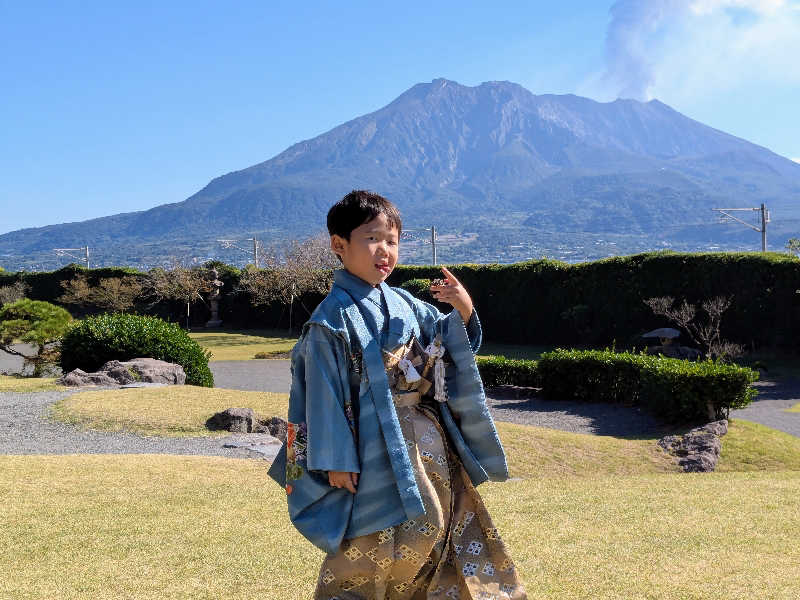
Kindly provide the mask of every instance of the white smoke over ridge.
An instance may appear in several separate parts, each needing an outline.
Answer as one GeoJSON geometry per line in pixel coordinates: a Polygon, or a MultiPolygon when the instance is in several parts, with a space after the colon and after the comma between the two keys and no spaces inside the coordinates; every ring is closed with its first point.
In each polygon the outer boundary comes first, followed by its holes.
{"type": "Polygon", "coordinates": [[[711,86],[726,87],[746,78],[773,78],[800,82],[800,70],[795,63],[800,50],[800,0],[617,0],[610,9],[610,21],[606,35],[606,70],[602,77],[603,96],[649,100],[655,90],[657,95],[688,96],[711,86]]]}

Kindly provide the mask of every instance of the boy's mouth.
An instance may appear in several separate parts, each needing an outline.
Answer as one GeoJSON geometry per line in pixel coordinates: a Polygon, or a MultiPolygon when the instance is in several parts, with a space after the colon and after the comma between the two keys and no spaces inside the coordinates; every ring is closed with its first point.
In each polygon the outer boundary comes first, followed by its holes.
{"type": "Polygon", "coordinates": [[[387,263],[376,263],[375,265],[376,269],[382,272],[382,273],[386,274],[390,273],[391,269],[389,264],[387,263]]]}

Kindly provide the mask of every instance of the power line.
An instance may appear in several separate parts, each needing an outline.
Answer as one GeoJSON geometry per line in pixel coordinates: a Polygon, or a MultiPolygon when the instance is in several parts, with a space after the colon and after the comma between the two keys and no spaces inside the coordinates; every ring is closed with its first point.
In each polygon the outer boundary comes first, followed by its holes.
{"type": "Polygon", "coordinates": [[[87,246],[78,248],[58,248],[52,250],[59,256],[68,256],[74,258],[78,260],[85,261],[87,270],[90,268],[89,257],[89,249],[88,244],[87,246]],[[80,251],[85,252],[85,256],[80,257],[70,253],[74,251],[80,251]]]}
{"type": "Polygon", "coordinates": [[[238,246],[239,240],[221,239],[215,240],[222,244],[223,248],[234,248],[249,254],[253,256],[255,268],[259,269],[259,250],[260,244],[257,238],[247,238],[243,241],[253,241],[253,249],[251,250],[238,246]]]}
{"type": "Polygon", "coordinates": [[[766,240],[767,225],[770,221],[770,214],[763,202],[760,207],[754,208],[712,208],[712,210],[720,213],[720,222],[723,223],[734,221],[744,225],[749,228],[761,233],[762,239],[762,252],[767,252],[767,238],[766,240]],[[747,222],[736,217],[730,213],[736,211],[760,211],[761,222],[760,227],[754,226],[747,222]]]}

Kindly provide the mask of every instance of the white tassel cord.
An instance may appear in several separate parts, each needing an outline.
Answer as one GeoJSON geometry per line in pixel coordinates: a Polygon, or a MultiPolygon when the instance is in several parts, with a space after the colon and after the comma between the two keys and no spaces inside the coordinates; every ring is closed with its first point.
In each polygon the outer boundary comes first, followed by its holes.
{"type": "Polygon", "coordinates": [[[422,378],[416,370],[410,360],[404,358],[399,360],[398,365],[402,372],[405,378],[408,383],[414,383],[420,381],[422,378]]]}
{"type": "Polygon", "coordinates": [[[443,358],[445,353],[445,349],[437,335],[436,339],[424,350],[428,355],[435,358],[434,369],[434,388],[435,390],[434,399],[439,402],[445,402],[447,399],[445,384],[445,370],[443,358]]]}

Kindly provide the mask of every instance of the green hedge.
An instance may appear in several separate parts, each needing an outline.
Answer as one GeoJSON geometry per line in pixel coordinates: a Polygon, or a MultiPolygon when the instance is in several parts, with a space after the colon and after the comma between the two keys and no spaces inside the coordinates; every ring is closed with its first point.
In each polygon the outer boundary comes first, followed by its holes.
{"type": "MultiPolygon", "coordinates": [[[[537,260],[514,264],[456,265],[450,269],[468,287],[489,340],[508,343],[603,347],[616,341],[617,347],[642,347],[641,333],[669,324],[664,318],[654,316],[643,300],[650,297],[669,296],[695,303],[720,295],[734,296],[733,304],[723,319],[723,337],[749,347],[776,346],[796,350],[800,332],[800,278],[800,259],[785,253],[678,253],[666,251],[616,257],[587,263],[569,264],[551,260],[537,260]]],[[[227,327],[276,328],[288,326],[288,309],[278,304],[254,308],[245,293],[236,293],[241,271],[215,262],[224,285],[219,312],[227,327]]],[[[31,286],[30,298],[52,302],[63,292],[60,283],[83,271],[91,281],[106,277],[136,274],[132,269],[86,269],[72,265],[50,273],[0,273],[0,287],[21,280],[31,286]]],[[[398,266],[388,281],[395,286],[404,284],[422,299],[437,304],[427,295],[425,282],[442,276],[438,266],[398,266]]],[[[179,320],[186,309],[178,303],[163,303],[151,308],[139,308],[171,320],[179,320]]],[[[208,309],[201,301],[192,305],[193,324],[203,324],[209,317],[208,309]]],[[[311,312],[324,296],[310,294],[299,299],[311,312]]],[[[297,301],[293,317],[295,329],[309,317],[297,301]]],[[[442,310],[450,311],[448,305],[436,304],[442,310]]]]}
{"type": "MultiPolygon", "coordinates": [[[[569,264],[552,260],[537,260],[514,264],[456,265],[449,267],[470,292],[489,340],[506,343],[604,347],[615,342],[618,347],[642,347],[641,333],[670,324],[662,317],[654,316],[643,300],[650,297],[669,296],[695,303],[720,295],[733,296],[733,304],[723,318],[723,337],[746,346],[774,346],[796,349],[800,333],[800,293],[800,260],[788,254],[770,253],[679,253],[667,251],[616,257],[587,263],[569,264]]],[[[389,283],[396,286],[410,280],[441,277],[440,269],[432,266],[399,266],[391,275],[389,283]]]]}
{"type": "Polygon", "coordinates": [[[501,356],[479,357],[476,361],[484,386],[513,385],[527,387],[541,387],[535,361],[530,360],[510,359],[501,356]]]}
{"type": "Polygon", "coordinates": [[[592,350],[558,350],[541,355],[536,368],[544,396],[553,399],[569,399],[587,402],[603,402],[642,406],[654,414],[672,422],[710,420],[709,406],[713,412],[713,418],[725,418],[731,409],[741,408],[749,404],[758,392],[749,386],[758,379],[758,373],[747,368],[708,361],[694,362],[640,354],[592,350]]]}
{"type": "Polygon", "coordinates": [[[187,376],[187,384],[208,387],[214,387],[213,376],[208,366],[210,352],[204,350],[177,325],[154,317],[125,314],[108,314],[89,317],[71,327],[64,336],[61,346],[61,368],[65,373],[77,368],[88,372],[95,371],[110,359],[123,361],[139,357],[148,357],[182,365],[187,376]]]}

